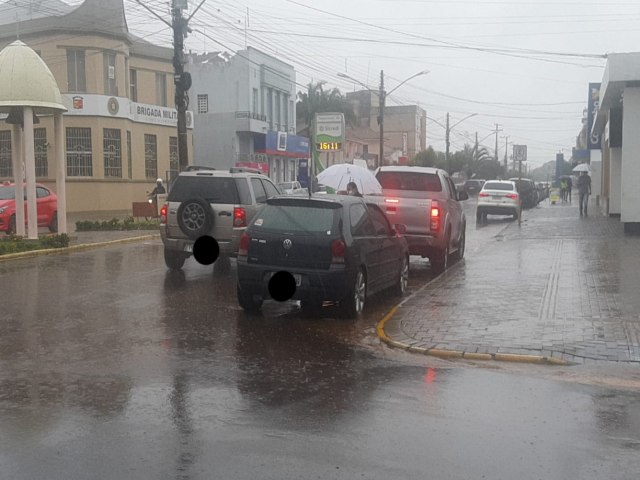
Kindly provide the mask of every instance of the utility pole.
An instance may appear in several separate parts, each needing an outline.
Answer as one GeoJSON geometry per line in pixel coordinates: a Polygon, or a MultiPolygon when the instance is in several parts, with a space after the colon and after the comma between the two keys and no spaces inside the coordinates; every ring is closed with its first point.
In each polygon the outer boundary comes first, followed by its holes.
{"type": "MultiPolygon", "coordinates": [[[[496,161],[500,161],[498,159],[498,133],[503,130],[499,129],[500,125],[496,123],[496,127],[494,132],[495,134],[495,144],[494,157],[496,161]]],[[[506,169],[506,164],[505,166],[505,171],[506,169]]]]}
{"type": "Polygon", "coordinates": [[[474,161],[477,160],[478,156],[479,145],[478,140],[478,133],[476,130],[475,134],[475,138],[474,155],[474,161]]]}
{"type": "Polygon", "coordinates": [[[509,136],[505,136],[505,152],[504,161],[505,167],[508,163],[508,142],[509,136]]]}
{"type": "Polygon", "coordinates": [[[449,154],[450,150],[450,115],[447,111],[446,121],[445,146],[446,146],[445,153],[445,159],[448,173],[451,174],[451,167],[449,154]]]}
{"type": "Polygon", "coordinates": [[[187,92],[191,86],[191,77],[189,73],[184,71],[184,40],[189,30],[187,24],[188,20],[182,16],[182,10],[187,8],[187,4],[186,0],[172,0],[172,21],[174,48],[173,64],[174,68],[175,102],[175,107],[177,111],[177,123],[179,167],[180,171],[185,170],[188,165],[188,147],[187,124],[186,114],[189,102],[187,92]]]}
{"type": "Polygon", "coordinates": [[[378,161],[378,167],[384,166],[384,116],[385,102],[384,77],[384,73],[381,69],[380,76],[379,99],[379,114],[378,118],[379,130],[379,149],[380,151],[378,161]]]}

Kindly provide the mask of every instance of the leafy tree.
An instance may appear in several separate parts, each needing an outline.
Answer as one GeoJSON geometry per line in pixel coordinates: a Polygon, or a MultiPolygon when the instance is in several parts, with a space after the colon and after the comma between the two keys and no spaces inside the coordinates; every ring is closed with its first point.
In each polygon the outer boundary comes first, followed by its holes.
{"type": "Polygon", "coordinates": [[[345,114],[345,122],[350,125],[355,125],[356,121],[356,117],[352,105],[340,91],[338,88],[329,89],[325,89],[325,81],[314,82],[308,83],[306,92],[298,91],[298,101],[296,105],[296,117],[299,125],[304,125],[305,136],[310,137],[310,129],[316,113],[329,112],[339,112],[345,114]]]}
{"type": "Polygon", "coordinates": [[[445,156],[443,152],[436,152],[431,145],[426,150],[422,150],[415,155],[411,161],[411,165],[429,167],[444,168],[445,164],[445,156]]]}

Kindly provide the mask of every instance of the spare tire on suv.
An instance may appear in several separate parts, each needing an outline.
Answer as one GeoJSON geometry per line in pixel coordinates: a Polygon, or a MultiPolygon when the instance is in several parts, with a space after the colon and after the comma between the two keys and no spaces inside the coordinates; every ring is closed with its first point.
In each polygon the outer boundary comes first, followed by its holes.
{"type": "Polygon", "coordinates": [[[202,198],[195,197],[182,202],[177,211],[177,218],[178,224],[182,232],[191,239],[196,239],[208,233],[212,228],[214,221],[213,212],[209,203],[202,198]]]}

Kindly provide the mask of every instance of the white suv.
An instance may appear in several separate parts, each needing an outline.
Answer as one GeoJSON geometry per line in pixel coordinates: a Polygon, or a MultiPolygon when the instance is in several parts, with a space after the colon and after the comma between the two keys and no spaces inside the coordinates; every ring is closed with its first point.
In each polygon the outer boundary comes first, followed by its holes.
{"type": "Polygon", "coordinates": [[[181,269],[186,259],[192,255],[194,242],[203,235],[209,235],[217,241],[220,248],[220,257],[224,260],[237,255],[240,237],[259,208],[266,203],[267,199],[280,194],[279,190],[271,180],[257,170],[242,168],[232,168],[228,170],[217,170],[207,167],[189,166],[186,171],[180,173],[171,187],[165,204],[162,208],[160,231],[164,247],[164,256],[167,267],[171,269],[181,269]]]}
{"type": "Polygon", "coordinates": [[[483,186],[478,195],[478,201],[476,213],[476,217],[477,221],[481,221],[489,215],[512,215],[516,220],[520,214],[521,208],[520,197],[515,182],[511,181],[489,180],[483,186]]]}

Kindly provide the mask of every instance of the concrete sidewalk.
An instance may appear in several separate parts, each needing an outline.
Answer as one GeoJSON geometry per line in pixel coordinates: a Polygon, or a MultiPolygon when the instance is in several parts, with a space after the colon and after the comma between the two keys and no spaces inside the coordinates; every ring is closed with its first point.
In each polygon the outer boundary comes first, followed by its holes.
{"type": "Polygon", "coordinates": [[[409,350],[445,356],[548,362],[586,363],[599,361],[640,362],[640,236],[625,236],[620,220],[597,215],[581,218],[576,205],[546,205],[524,212],[524,221],[521,227],[515,222],[475,252],[411,296],[381,322],[379,333],[391,343],[409,350]]]}

